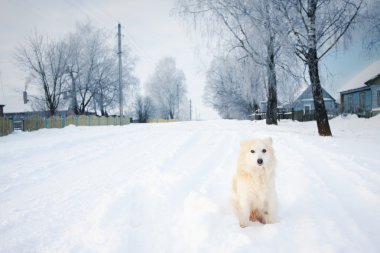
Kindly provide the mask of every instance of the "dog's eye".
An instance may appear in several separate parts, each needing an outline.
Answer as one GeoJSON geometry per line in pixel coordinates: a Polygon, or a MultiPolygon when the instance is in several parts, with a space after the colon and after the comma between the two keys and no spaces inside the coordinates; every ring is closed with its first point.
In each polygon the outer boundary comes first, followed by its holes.
{"type": "Polygon", "coordinates": [[[262,152],[265,153],[266,153],[266,149],[263,149],[262,152]]]}
{"type": "Polygon", "coordinates": [[[253,150],[250,151],[251,153],[255,153],[255,151],[253,150]]]}

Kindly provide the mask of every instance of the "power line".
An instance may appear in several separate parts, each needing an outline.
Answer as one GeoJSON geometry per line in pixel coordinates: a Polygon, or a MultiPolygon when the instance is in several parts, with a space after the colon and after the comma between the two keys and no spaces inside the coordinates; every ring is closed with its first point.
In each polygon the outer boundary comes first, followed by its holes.
{"type": "MultiPolygon", "coordinates": [[[[125,35],[128,42],[129,42],[128,45],[141,56],[146,60],[150,61],[151,63],[156,64],[156,61],[143,49],[139,46],[139,44],[134,37],[128,30],[124,30],[125,28],[123,25],[122,27],[125,35]]],[[[104,18],[108,19],[111,23],[120,23],[117,19],[104,9],[99,9],[98,5],[91,4],[89,1],[88,5],[89,3],[93,8],[91,9],[96,9],[98,13],[102,15],[103,17],[101,22],[99,22],[103,24],[106,23],[104,18]]],[[[82,6],[84,5],[80,6],[81,1],[79,1],[75,2],[75,7],[73,3],[74,2],[68,1],[70,0],[66,0],[64,1],[80,11],[86,16],[90,18],[93,18],[99,21],[100,16],[93,14],[89,15],[89,13],[84,11],[83,10],[82,6]]]]}

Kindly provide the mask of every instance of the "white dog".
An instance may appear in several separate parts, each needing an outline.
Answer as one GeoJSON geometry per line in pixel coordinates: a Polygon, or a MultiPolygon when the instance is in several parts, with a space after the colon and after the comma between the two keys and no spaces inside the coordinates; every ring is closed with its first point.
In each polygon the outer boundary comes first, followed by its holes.
{"type": "Polygon", "coordinates": [[[241,142],[240,154],[237,165],[237,170],[233,180],[233,192],[232,203],[236,214],[239,220],[241,227],[245,227],[256,221],[265,224],[275,222],[277,201],[275,186],[275,171],[276,161],[271,138],[266,138],[264,139],[250,140],[241,142]]]}

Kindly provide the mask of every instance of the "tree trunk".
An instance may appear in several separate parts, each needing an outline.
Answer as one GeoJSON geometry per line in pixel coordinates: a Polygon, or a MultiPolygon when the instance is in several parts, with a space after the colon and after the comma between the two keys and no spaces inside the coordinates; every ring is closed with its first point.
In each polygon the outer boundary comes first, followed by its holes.
{"type": "Polygon", "coordinates": [[[276,82],[275,63],[275,59],[273,45],[273,38],[270,38],[272,42],[268,44],[268,53],[267,66],[268,88],[268,100],[267,105],[266,124],[269,125],[273,125],[271,124],[277,125],[277,91],[276,82]]]}
{"type": "Polygon", "coordinates": [[[317,1],[313,0],[309,0],[308,17],[309,23],[310,25],[308,31],[308,44],[307,61],[309,72],[310,81],[312,86],[312,90],[314,102],[315,112],[315,119],[316,117],[318,131],[320,136],[332,136],[331,130],[329,124],[328,118],[323,98],[323,93],[322,88],[320,83],[319,72],[319,65],[318,67],[319,60],[317,55],[316,26],[316,17],[317,1]]]}
{"type": "Polygon", "coordinates": [[[75,79],[72,71],[70,71],[70,76],[72,84],[71,95],[71,103],[70,108],[77,116],[79,113],[77,98],[76,85],[76,81],[75,79]]]}
{"type": "Polygon", "coordinates": [[[54,116],[56,112],[56,109],[53,104],[50,104],[49,106],[49,110],[50,116],[54,116]]]}
{"type": "Polygon", "coordinates": [[[309,74],[312,87],[313,99],[314,99],[315,115],[317,123],[318,131],[320,136],[332,136],[331,130],[329,124],[328,118],[323,98],[323,93],[322,88],[320,82],[318,67],[318,62],[316,50],[311,50],[310,48],[308,56],[309,56],[308,61],[309,74]]]}

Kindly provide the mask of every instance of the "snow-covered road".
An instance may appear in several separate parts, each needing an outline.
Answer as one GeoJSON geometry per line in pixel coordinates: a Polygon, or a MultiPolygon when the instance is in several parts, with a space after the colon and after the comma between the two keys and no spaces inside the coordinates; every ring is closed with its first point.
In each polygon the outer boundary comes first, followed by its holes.
{"type": "Polygon", "coordinates": [[[281,121],[279,126],[267,126],[262,122],[238,121],[214,121],[159,124],[134,124],[122,127],[68,127],[64,129],[41,130],[29,133],[17,133],[0,138],[0,252],[380,252],[380,117],[368,120],[353,118],[331,120],[334,138],[317,137],[315,122],[303,123],[281,121]],[[239,149],[239,140],[272,135],[278,162],[276,181],[279,201],[279,222],[271,225],[257,225],[244,229],[240,228],[230,206],[231,182],[239,149]]]}

